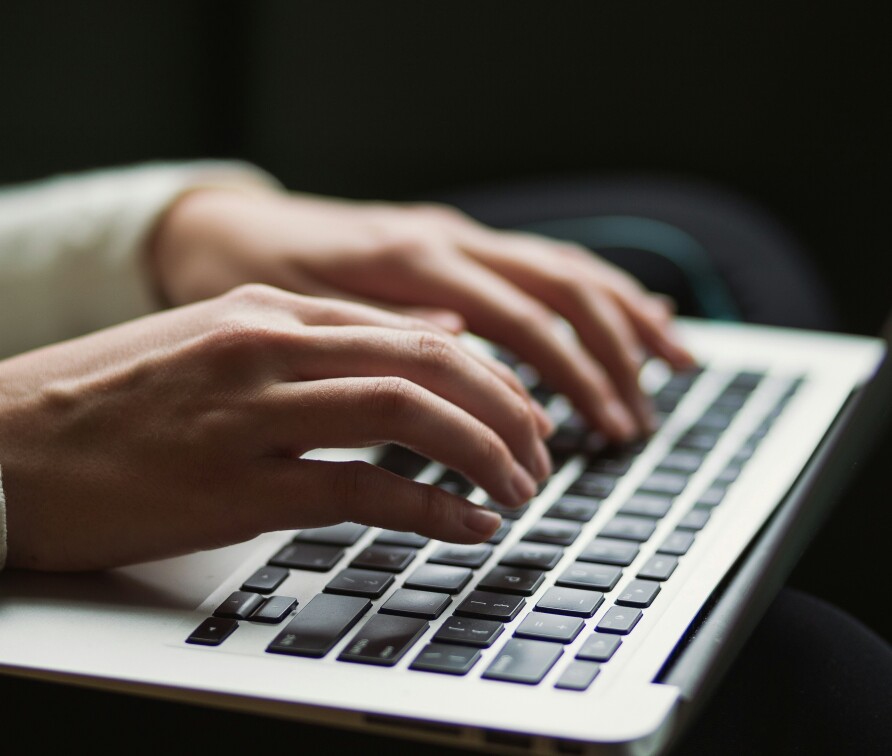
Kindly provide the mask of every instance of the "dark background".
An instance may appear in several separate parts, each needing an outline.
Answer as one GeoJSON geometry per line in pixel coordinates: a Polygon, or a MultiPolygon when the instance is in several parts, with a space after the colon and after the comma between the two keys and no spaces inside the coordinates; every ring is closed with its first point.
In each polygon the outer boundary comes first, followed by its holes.
{"type": "MultiPolygon", "coordinates": [[[[707,180],[751,198],[777,216],[801,241],[836,299],[843,330],[876,334],[892,301],[888,245],[892,60],[887,28],[866,4],[766,3],[518,2],[233,2],[202,0],[103,1],[5,0],[0,15],[0,183],[15,183],[62,172],[155,159],[238,156],[263,166],[293,189],[354,197],[409,198],[518,178],[635,173],[707,180]]],[[[794,574],[793,583],[833,600],[888,636],[888,610],[876,589],[889,580],[884,554],[891,486],[885,465],[892,452],[889,435],[863,466],[839,509],[794,574]]]]}

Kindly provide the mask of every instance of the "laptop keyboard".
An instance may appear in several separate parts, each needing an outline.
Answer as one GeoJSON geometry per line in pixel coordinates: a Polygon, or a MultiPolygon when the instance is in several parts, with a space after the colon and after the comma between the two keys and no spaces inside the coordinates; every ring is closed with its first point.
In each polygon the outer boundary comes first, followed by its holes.
{"type": "MultiPolygon", "coordinates": [[[[432,544],[423,536],[348,523],[300,531],[262,565],[187,638],[186,642],[217,647],[245,621],[284,625],[264,650],[270,653],[322,658],[352,633],[338,655],[337,661],[392,667],[408,654],[415,654],[408,668],[424,673],[465,675],[485,658],[482,678],[532,686],[540,683],[573,643],[575,652],[556,677],[556,689],[585,691],[655,602],[729,490],[800,383],[792,380],[774,407],[734,453],[671,531],[652,543],[661,521],[668,515],[764,376],[753,371],[733,375],[697,419],[681,427],[670,448],[624,499],[614,514],[567,563],[564,552],[574,544],[647,447],[646,441],[619,448],[608,446],[572,412],[549,441],[557,476],[566,464],[578,471],[547,510],[533,523],[524,517],[530,504],[513,511],[488,501],[485,505],[503,514],[503,523],[488,543],[476,545],[432,544]],[[295,570],[332,574],[323,591],[299,607],[296,598],[274,594],[295,570]],[[495,559],[496,547],[511,536],[517,541],[495,559]],[[633,571],[629,569],[645,549],[651,555],[633,571]],[[347,550],[355,546],[353,559],[343,564],[347,550]],[[517,619],[509,633],[505,627],[517,619]]],[[[706,371],[699,370],[672,376],[653,397],[660,424],[665,423],[706,371]]],[[[378,465],[401,476],[415,478],[428,468],[430,461],[400,446],[387,447],[378,465]]],[[[469,496],[476,487],[455,471],[445,470],[433,483],[457,495],[469,496]]],[[[540,388],[540,397],[552,398],[540,388]]]]}

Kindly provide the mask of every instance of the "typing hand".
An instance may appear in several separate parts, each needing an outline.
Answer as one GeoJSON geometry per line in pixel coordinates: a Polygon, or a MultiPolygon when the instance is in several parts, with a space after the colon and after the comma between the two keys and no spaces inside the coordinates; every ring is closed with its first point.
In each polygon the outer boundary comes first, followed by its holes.
{"type": "Polygon", "coordinates": [[[468,352],[454,336],[426,322],[348,302],[296,295],[263,285],[239,287],[224,296],[148,317],[0,362],[0,446],[7,505],[9,567],[49,570],[98,569],[235,543],[265,531],[319,526],[350,520],[461,543],[485,541],[497,528],[500,517],[437,488],[409,481],[364,463],[313,461],[299,456],[319,447],[359,447],[393,440],[464,473],[507,506],[518,506],[534,494],[536,482],[551,472],[542,437],[550,431],[549,421],[504,366],[468,352]]]}
{"type": "Polygon", "coordinates": [[[222,190],[199,190],[180,199],[161,221],[152,252],[160,288],[171,303],[180,304],[219,294],[240,283],[255,281],[306,294],[352,300],[408,311],[459,332],[464,327],[505,346],[536,367],[550,387],[568,396],[587,420],[615,440],[626,440],[650,429],[650,405],[638,387],[638,373],[647,353],[658,355],[678,369],[692,366],[692,359],[671,331],[671,311],[664,299],[649,294],[631,277],[580,247],[532,235],[492,230],[447,207],[353,202],[273,193],[244,194],[222,190]],[[558,324],[558,315],[571,324],[578,338],[571,338],[558,324]]]}

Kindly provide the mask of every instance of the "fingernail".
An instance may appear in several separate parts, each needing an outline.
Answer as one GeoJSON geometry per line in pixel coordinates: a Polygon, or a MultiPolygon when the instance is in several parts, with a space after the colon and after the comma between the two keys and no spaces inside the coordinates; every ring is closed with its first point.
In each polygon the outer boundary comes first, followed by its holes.
{"type": "Polygon", "coordinates": [[[466,508],[463,520],[466,527],[478,534],[484,539],[490,537],[500,525],[502,518],[498,513],[488,510],[481,506],[477,505],[472,505],[466,508]]]}
{"type": "Polygon", "coordinates": [[[509,482],[512,491],[514,495],[514,503],[519,506],[533,497],[538,489],[535,481],[530,475],[519,463],[515,462],[513,472],[509,482]]]}
{"type": "Polygon", "coordinates": [[[554,421],[550,417],[545,409],[540,403],[535,400],[531,400],[531,405],[536,418],[540,434],[544,437],[552,435],[555,429],[554,421]]]}
{"type": "Polygon", "coordinates": [[[534,465],[535,469],[534,472],[537,480],[544,480],[552,473],[552,466],[550,454],[545,444],[538,440],[535,445],[534,465]]]}

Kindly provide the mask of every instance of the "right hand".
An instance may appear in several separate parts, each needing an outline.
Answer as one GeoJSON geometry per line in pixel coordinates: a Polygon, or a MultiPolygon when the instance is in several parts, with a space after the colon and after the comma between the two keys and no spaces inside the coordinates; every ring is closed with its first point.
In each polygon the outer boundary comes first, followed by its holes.
{"type": "Polygon", "coordinates": [[[397,442],[458,470],[506,505],[518,506],[535,493],[535,481],[548,477],[550,464],[542,439],[550,430],[549,421],[508,370],[494,361],[470,353],[452,336],[429,323],[353,303],[296,295],[252,284],[215,299],[169,311],[0,362],[0,458],[7,501],[8,566],[44,570],[99,569],[231,544],[267,531],[321,526],[348,520],[463,543],[483,542],[497,529],[499,516],[435,487],[409,481],[365,463],[300,459],[310,449],[397,442]]]}

